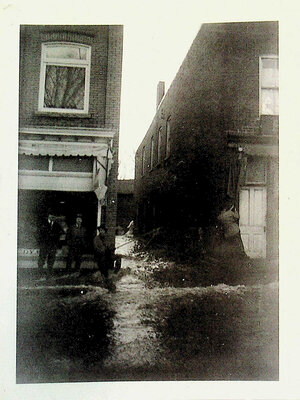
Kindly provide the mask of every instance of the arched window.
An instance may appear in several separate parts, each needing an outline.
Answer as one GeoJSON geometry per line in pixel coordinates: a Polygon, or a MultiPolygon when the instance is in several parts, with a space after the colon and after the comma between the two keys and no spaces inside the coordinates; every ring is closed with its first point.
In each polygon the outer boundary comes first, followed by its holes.
{"type": "Polygon", "coordinates": [[[39,111],[47,111],[65,113],[88,113],[89,95],[90,65],[91,59],[91,50],[90,46],[71,43],[43,43],[42,48],[39,99],[39,111]]]}

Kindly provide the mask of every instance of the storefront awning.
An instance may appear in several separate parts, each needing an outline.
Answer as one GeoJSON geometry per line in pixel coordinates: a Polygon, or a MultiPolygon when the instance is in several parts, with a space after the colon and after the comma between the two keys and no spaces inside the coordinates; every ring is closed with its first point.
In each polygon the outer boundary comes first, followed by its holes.
{"type": "MultiPolygon", "coordinates": [[[[99,201],[104,199],[107,189],[106,184],[113,160],[112,153],[109,144],[109,140],[103,143],[81,142],[44,141],[32,140],[19,140],[19,154],[22,154],[32,156],[47,156],[52,157],[56,156],[58,157],[81,156],[96,157],[96,166],[94,169],[91,188],[95,193],[99,201]]],[[[51,177],[51,172],[48,172],[48,178],[44,177],[50,181],[51,177]]],[[[37,179],[41,180],[40,175],[37,179]]],[[[66,177],[69,175],[66,171],[66,177]]],[[[35,173],[32,171],[33,177],[35,173]]],[[[64,190],[63,186],[60,190],[64,190]]],[[[55,190],[59,190],[56,187],[55,190]]]]}
{"type": "Polygon", "coordinates": [[[19,153],[21,154],[39,156],[85,156],[106,157],[107,155],[108,143],[97,143],[75,142],[48,141],[26,140],[19,140],[19,153]]]}

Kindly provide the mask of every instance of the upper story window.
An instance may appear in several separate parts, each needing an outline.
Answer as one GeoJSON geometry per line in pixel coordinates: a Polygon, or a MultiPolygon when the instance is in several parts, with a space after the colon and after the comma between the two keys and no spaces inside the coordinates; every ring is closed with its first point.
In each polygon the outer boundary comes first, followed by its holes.
{"type": "Polygon", "coordinates": [[[48,156],[40,156],[38,157],[21,154],[19,154],[18,159],[18,169],[21,170],[31,170],[48,171],[49,169],[49,165],[50,157],[48,156]]]}
{"type": "Polygon", "coordinates": [[[145,173],[146,166],[145,153],[145,145],[142,149],[142,156],[141,171],[141,172],[142,177],[145,173]]]}
{"type": "Polygon", "coordinates": [[[150,168],[152,169],[154,165],[154,138],[152,135],[151,139],[150,152],[150,168]]]}
{"type": "Polygon", "coordinates": [[[18,166],[19,170],[43,171],[52,172],[77,172],[92,173],[93,171],[94,157],[84,156],[79,157],[77,156],[64,156],[60,157],[56,156],[32,156],[20,154],[18,160],[19,161],[18,166]]]}
{"type": "Polygon", "coordinates": [[[171,128],[170,123],[171,119],[170,116],[167,120],[166,125],[166,158],[169,157],[170,153],[170,138],[171,128]]]}
{"type": "Polygon", "coordinates": [[[160,127],[158,131],[158,142],[157,147],[158,145],[157,150],[157,162],[159,163],[161,161],[162,143],[162,127],[160,127]]]}
{"type": "Polygon", "coordinates": [[[264,56],[260,58],[260,115],[279,115],[279,75],[278,56],[264,56]]]}
{"type": "Polygon", "coordinates": [[[42,45],[41,69],[40,80],[39,103],[38,111],[47,111],[65,113],[88,113],[90,69],[91,51],[90,46],[70,43],[47,43],[42,45]]]}

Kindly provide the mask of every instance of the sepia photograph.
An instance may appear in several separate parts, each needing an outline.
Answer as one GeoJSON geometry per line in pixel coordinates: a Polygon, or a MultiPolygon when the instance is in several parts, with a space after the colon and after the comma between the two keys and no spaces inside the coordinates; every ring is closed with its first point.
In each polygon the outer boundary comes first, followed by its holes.
{"type": "Polygon", "coordinates": [[[163,80],[156,83],[156,107],[152,120],[135,153],[133,174],[125,179],[118,178],[118,160],[122,69],[123,25],[20,25],[20,70],[18,187],[17,383],[147,380],[278,380],[278,90],[278,21],[256,22],[208,23],[202,24],[168,90],[163,80]]]}
{"type": "Polygon", "coordinates": [[[1,13],[11,16],[5,32],[12,33],[14,61],[7,59],[15,68],[14,113],[8,120],[11,144],[2,146],[4,165],[0,178],[1,191],[10,204],[2,209],[13,229],[2,230],[12,249],[3,268],[3,306],[9,342],[3,354],[9,353],[5,383],[0,389],[5,399],[53,398],[64,399],[79,398],[180,400],[293,399],[295,367],[289,356],[300,347],[294,338],[300,331],[297,315],[283,300],[286,290],[295,293],[286,276],[297,284],[297,270],[286,256],[295,257],[296,234],[290,241],[286,232],[298,226],[292,210],[294,187],[286,194],[289,181],[282,178],[283,153],[291,161],[297,159],[297,146],[287,147],[280,132],[287,132],[287,117],[283,114],[287,75],[282,78],[291,48],[282,46],[289,24],[276,12],[248,13],[222,10],[223,14],[192,0],[171,10],[171,4],[130,0],[118,8],[112,7],[109,18],[94,5],[82,15],[66,18],[67,2],[61,6],[61,15],[52,10],[54,17],[44,18],[25,9],[24,5],[7,5],[1,13]],[[15,168],[10,182],[2,187],[8,168],[15,168]],[[285,241],[290,245],[288,253],[282,245],[285,241]]]}

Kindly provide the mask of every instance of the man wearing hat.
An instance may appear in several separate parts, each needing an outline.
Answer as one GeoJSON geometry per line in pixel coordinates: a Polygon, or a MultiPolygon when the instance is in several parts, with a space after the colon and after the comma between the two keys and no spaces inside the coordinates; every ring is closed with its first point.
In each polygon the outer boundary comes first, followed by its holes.
{"type": "Polygon", "coordinates": [[[66,237],[66,242],[68,246],[68,253],[66,265],[66,269],[69,270],[71,269],[73,261],[75,261],[75,269],[79,271],[82,259],[82,255],[86,246],[86,229],[82,225],[82,214],[76,214],[76,220],[75,225],[71,226],[68,230],[66,237]]]}
{"type": "Polygon", "coordinates": [[[108,245],[107,236],[107,231],[105,225],[97,226],[98,234],[93,240],[94,252],[95,260],[100,271],[104,278],[107,279],[108,277],[108,272],[111,262],[111,253],[110,249],[108,245]]]}
{"type": "Polygon", "coordinates": [[[48,209],[47,214],[47,218],[42,223],[39,230],[39,234],[38,241],[40,248],[38,264],[39,271],[42,271],[45,263],[47,259],[48,272],[51,272],[54,264],[60,237],[64,232],[60,225],[56,220],[55,214],[52,209],[48,209]]]}

